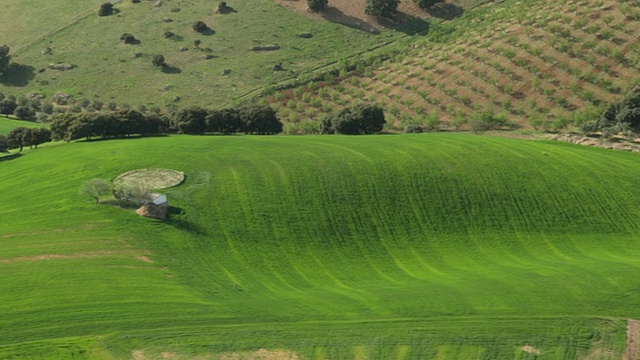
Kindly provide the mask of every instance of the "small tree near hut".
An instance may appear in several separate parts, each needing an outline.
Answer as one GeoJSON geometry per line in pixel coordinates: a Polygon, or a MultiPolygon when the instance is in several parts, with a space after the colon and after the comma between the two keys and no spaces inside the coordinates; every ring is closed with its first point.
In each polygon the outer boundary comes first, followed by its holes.
{"type": "Polygon", "coordinates": [[[81,194],[90,196],[95,199],[96,204],[100,202],[100,197],[110,194],[112,190],[111,184],[105,180],[99,178],[95,178],[82,184],[80,190],[81,194]]]}

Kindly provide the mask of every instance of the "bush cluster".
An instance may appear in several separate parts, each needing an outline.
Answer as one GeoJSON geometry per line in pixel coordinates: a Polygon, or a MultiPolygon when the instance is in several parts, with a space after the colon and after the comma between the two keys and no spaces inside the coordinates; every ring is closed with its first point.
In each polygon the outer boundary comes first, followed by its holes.
{"type": "Polygon", "coordinates": [[[350,135],[371,134],[381,132],[386,121],[383,110],[379,107],[374,105],[356,105],[356,106],[344,109],[327,115],[322,121],[320,125],[320,132],[323,134],[345,134],[350,135]]]}
{"type": "Polygon", "coordinates": [[[622,134],[626,136],[631,137],[640,132],[640,86],[637,86],[628,93],[624,100],[618,103],[614,103],[610,104],[600,117],[595,121],[586,123],[582,125],[582,130],[587,133],[602,132],[604,137],[609,137],[618,134],[622,134]]]}

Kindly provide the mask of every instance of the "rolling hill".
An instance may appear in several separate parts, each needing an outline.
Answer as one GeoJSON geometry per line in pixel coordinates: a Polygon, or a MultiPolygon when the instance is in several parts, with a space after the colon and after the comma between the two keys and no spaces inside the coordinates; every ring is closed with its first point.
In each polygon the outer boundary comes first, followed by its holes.
{"type": "Polygon", "coordinates": [[[1,163],[0,256],[0,358],[87,358],[91,359],[226,358],[415,359],[534,359],[619,358],[625,353],[628,319],[640,319],[639,268],[638,155],[559,143],[471,136],[462,134],[313,137],[187,136],[83,142],[34,150],[17,159],[1,163]],[[128,170],[153,167],[184,171],[186,183],[166,191],[173,216],[166,222],[147,219],[113,206],[97,205],[77,192],[82,182],[96,177],[111,179],[128,170]]]}

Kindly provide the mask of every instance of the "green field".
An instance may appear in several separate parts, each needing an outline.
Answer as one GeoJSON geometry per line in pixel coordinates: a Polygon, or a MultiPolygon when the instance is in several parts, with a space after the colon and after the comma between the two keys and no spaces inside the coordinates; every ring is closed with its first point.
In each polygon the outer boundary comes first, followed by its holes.
{"type": "Polygon", "coordinates": [[[35,127],[43,127],[47,125],[43,124],[34,122],[10,119],[4,116],[0,116],[0,133],[5,135],[15,128],[20,127],[34,128],[35,127]]]}
{"type": "Polygon", "coordinates": [[[454,134],[319,137],[183,136],[74,143],[28,151],[21,158],[1,163],[0,216],[0,358],[114,358],[194,358],[255,357],[262,354],[318,359],[533,359],[620,358],[625,351],[626,319],[640,317],[640,280],[636,275],[640,269],[638,189],[640,185],[639,155],[551,142],[527,141],[454,134]],[[186,183],[165,191],[172,206],[172,219],[163,224],[108,205],[97,205],[77,192],[82,182],[95,177],[111,179],[128,170],[155,167],[184,171],[186,183]]]}

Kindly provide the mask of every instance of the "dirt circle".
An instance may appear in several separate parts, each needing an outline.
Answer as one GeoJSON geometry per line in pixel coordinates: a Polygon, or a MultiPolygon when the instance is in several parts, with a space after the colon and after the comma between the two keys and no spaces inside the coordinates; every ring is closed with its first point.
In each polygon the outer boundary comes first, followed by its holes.
{"type": "Polygon", "coordinates": [[[140,169],[132,170],[122,174],[115,178],[113,182],[115,185],[134,184],[143,184],[151,189],[164,189],[179,185],[184,181],[185,177],[184,173],[175,170],[167,169],[156,169],[153,168],[149,169],[140,169]]]}

